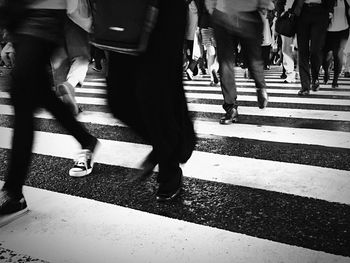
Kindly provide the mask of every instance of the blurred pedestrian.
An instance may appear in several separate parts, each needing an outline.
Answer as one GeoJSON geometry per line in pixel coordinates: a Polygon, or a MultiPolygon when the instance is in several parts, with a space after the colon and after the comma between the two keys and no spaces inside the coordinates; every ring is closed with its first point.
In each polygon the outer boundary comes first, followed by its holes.
{"type": "Polygon", "coordinates": [[[263,31],[263,26],[262,19],[258,10],[264,8],[269,9],[273,9],[273,3],[269,0],[239,0],[235,1],[229,0],[218,0],[214,6],[211,1],[207,2],[208,10],[213,9],[212,17],[214,26],[214,30],[217,46],[217,53],[219,65],[219,71],[221,87],[224,99],[223,107],[226,113],[220,120],[220,124],[229,124],[238,120],[238,107],[234,68],[235,64],[234,50],[239,41],[246,60],[249,72],[255,83],[258,103],[258,107],[262,109],[266,107],[268,102],[268,96],[266,90],[266,85],[264,77],[264,66],[262,58],[261,47],[263,31]]]}
{"type": "Polygon", "coordinates": [[[310,91],[310,87],[314,91],[318,90],[320,85],[319,82],[319,73],[322,60],[322,50],[324,46],[329,20],[333,14],[334,0],[296,0],[294,12],[297,16],[297,38],[299,66],[299,71],[301,83],[301,88],[298,93],[299,96],[309,95],[310,91]],[[310,73],[310,67],[311,69],[311,76],[310,73]]]}
{"type": "Polygon", "coordinates": [[[79,114],[81,110],[76,101],[75,96],[75,88],[82,86],[89,68],[90,58],[90,53],[89,32],[91,32],[92,16],[89,6],[85,6],[81,3],[87,3],[87,1],[69,0],[67,7],[67,14],[64,25],[64,38],[63,51],[59,53],[61,57],[53,58],[53,65],[58,65],[53,67],[54,79],[55,81],[57,94],[70,109],[75,116],[79,114]],[[62,53],[65,59],[59,63],[55,62],[55,60],[62,60],[62,53]]]}
{"type": "Polygon", "coordinates": [[[142,177],[146,177],[152,174],[153,169],[157,164],[159,168],[157,179],[159,186],[155,196],[158,201],[170,201],[180,194],[182,187],[183,174],[179,163],[185,163],[190,157],[195,145],[195,136],[192,122],[189,115],[182,82],[183,48],[186,18],[186,5],[184,1],[177,1],[159,0],[159,10],[158,19],[149,41],[149,45],[145,53],[135,56],[113,52],[109,52],[107,86],[108,84],[108,104],[114,116],[122,121],[135,131],[148,143],[152,146],[152,150],[142,165],[142,177]],[[160,67],[158,65],[168,65],[160,67]]]}
{"type": "Polygon", "coordinates": [[[334,10],[327,32],[326,36],[326,40],[323,52],[323,61],[322,65],[324,70],[324,83],[327,84],[329,77],[329,69],[331,62],[331,57],[333,54],[334,68],[334,73],[333,77],[332,86],[334,88],[338,87],[338,79],[341,72],[343,66],[344,56],[344,49],[346,45],[348,39],[349,33],[349,24],[350,20],[349,15],[349,10],[350,0],[336,0],[334,3],[334,10]]]}
{"type": "Polygon", "coordinates": [[[187,8],[186,12],[187,14],[185,32],[184,50],[187,62],[188,60],[186,71],[187,79],[192,80],[194,75],[195,77],[198,73],[198,62],[199,56],[194,60],[194,47],[195,41],[198,42],[196,31],[198,26],[199,15],[198,10],[199,7],[198,0],[187,0],[186,2],[187,8]]]}
{"type": "Polygon", "coordinates": [[[264,70],[270,70],[270,59],[271,47],[273,42],[271,30],[268,18],[267,17],[267,9],[261,9],[260,12],[261,18],[262,16],[263,26],[263,34],[261,46],[262,50],[262,57],[264,65],[264,70]]]}
{"type": "Polygon", "coordinates": [[[27,207],[22,191],[27,175],[30,163],[34,132],[34,113],[37,108],[42,107],[48,110],[68,132],[74,136],[83,148],[75,162],[74,171],[76,176],[81,176],[91,173],[93,164],[93,156],[98,140],[89,133],[85,129],[74,117],[71,112],[61,100],[57,98],[55,93],[52,89],[52,83],[49,71],[50,59],[54,51],[60,44],[66,11],[66,0],[31,0],[29,4],[26,0],[7,1],[16,6],[9,9],[15,12],[19,12],[19,8],[24,9],[20,17],[9,14],[8,18],[12,21],[6,25],[14,37],[14,42],[16,53],[16,63],[12,72],[11,91],[11,98],[14,109],[14,121],[11,154],[10,152],[8,170],[5,176],[5,182],[0,192],[0,215],[24,211],[27,207]]]}
{"type": "MultiPolygon", "coordinates": [[[[294,47],[293,43],[295,42],[295,36],[293,37],[288,37],[281,35],[282,44],[283,60],[283,67],[285,71],[285,77],[286,77],[284,82],[288,83],[292,83],[296,82],[296,75],[294,59],[294,47]]],[[[277,15],[278,17],[283,13],[291,8],[293,4],[294,0],[277,0],[276,7],[277,11],[277,15]]]]}
{"type": "Polygon", "coordinates": [[[198,0],[198,9],[199,17],[198,26],[200,31],[201,39],[201,44],[204,48],[206,57],[207,65],[210,76],[211,81],[209,85],[214,86],[219,83],[218,74],[217,76],[218,67],[216,47],[216,43],[215,39],[214,32],[211,21],[211,17],[205,5],[205,0],[198,0]]]}

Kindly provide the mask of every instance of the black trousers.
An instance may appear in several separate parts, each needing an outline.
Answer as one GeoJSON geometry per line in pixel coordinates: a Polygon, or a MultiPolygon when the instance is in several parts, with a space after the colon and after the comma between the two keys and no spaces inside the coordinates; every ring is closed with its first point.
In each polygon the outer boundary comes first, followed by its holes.
{"type": "Polygon", "coordinates": [[[34,132],[34,111],[40,107],[46,108],[59,122],[63,127],[79,141],[83,148],[91,144],[93,138],[73,116],[69,109],[56,96],[52,88],[52,79],[48,70],[49,60],[56,46],[53,42],[40,37],[22,34],[15,37],[16,61],[16,65],[12,72],[11,91],[11,98],[15,113],[13,130],[12,147],[8,169],[8,173],[6,174],[4,188],[9,190],[16,194],[21,194],[30,163],[34,132]]]}
{"type": "Polygon", "coordinates": [[[109,57],[109,69],[107,81],[108,87],[108,103],[112,112],[116,118],[120,119],[130,127],[153,147],[153,153],[159,166],[158,182],[178,181],[179,171],[179,164],[187,161],[193,150],[195,142],[195,138],[192,121],[189,117],[182,81],[182,72],[184,33],[186,18],[186,10],[184,1],[173,1],[161,0],[159,7],[159,16],[146,53],[139,56],[133,56],[110,52],[109,57]]]}
{"type": "Polygon", "coordinates": [[[349,27],[345,30],[339,31],[327,32],[325,44],[323,52],[323,60],[322,64],[324,71],[325,69],[325,74],[328,74],[331,58],[329,53],[331,50],[333,55],[334,61],[334,72],[333,83],[336,85],[341,71],[342,70],[344,53],[343,53],[349,34],[349,27]]]}
{"type": "Polygon", "coordinates": [[[310,90],[311,78],[314,83],[318,78],[320,68],[322,59],[322,51],[325,41],[325,39],[329,22],[328,11],[321,4],[310,7],[306,5],[303,6],[300,17],[298,17],[297,28],[297,36],[299,59],[299,72],[303,91],[304,90],[310,90]],[[311,63],[311,77],[310,74],[310,61],[311,63]]]}

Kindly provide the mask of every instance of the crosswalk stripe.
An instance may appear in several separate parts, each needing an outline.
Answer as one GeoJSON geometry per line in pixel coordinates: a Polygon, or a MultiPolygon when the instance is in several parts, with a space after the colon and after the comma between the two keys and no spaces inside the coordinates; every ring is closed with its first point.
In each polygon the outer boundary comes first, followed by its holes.
{"type": "Polygon", "coordinates": [[[252,262],[283,262],[287,263],[302,262],[335,263],[344,263],[349,262],[348,258],[262,239],[206,226],[191,223],[109,204],[29,187],[25,187],[25,193],[32,205],[32,210],[27,216],[14,222],[11,227],[3,227],[2,232],[2,239],[6,239],[6,246],[10,249],[52,262],[82,262],[86,263],[105,262],[144,262],[145,258],[149,262],[215,262],[226,263],[235,262],[239,263],[252,262]]]}
{"type": "MultiPolygon", "coordinates": [[[[185,90],[188,91],[206,91],[204,92],[212,91],[221,92],[221,88],[220,87],[196,86],[185,86],[185,90]]],[[[316,93],[313,93],[320,96],[343,96],[348,97],[350,96],[350,92],[346,92],[336,91],[338,92],[321,90],[316,93]]],[[[296,91],[295,90],[287,89],[271,89],[267,88],[268,95],[269,94],[281,94],[296,95],[296,91]]],[[[254,92],[255,94],[255,88],[249,88],[237,87],[237,91],[240,92],[254,92]]]]}
{"type": "MultiPolygon", "coordinates": [[[[213,87],[209,86],[207,80],[200,82],[202,81],[185,81],[184,86],[185,90],[208,91],[221,91],[220,86],[213,87]],[[193,86],[194,83],[197,86],[193,86]]],[[[268,83],[267,87],[268,92],[273,94],[275,93],[282,94],[286,94],[297,95],[297,90],[301,88],[296,84],[283,84],[285,89],[272,89],[272,87],[280,87],[282,84],[280,83],[276,84],[268,83]],[[293,89],[286,89],[287,88],[295,88],[293,89]]],[[[314,94],[321,96],[330,96],[334,95],[339,96],[350,96],[350,89],[343,88],[339,88],[330,90],[323,90],[322,88],[326,88],[322,85],[321,86],[321,90],[314,94]]],[[[242,92],[254,92],[255,83],[246,82],[237,82],[237,91],[242,92]],[[242,87],[242,83],[244,83],[245,88],[242,87]],[[249,86],[249,88],[245,87],[249,86]]],[[[84,88],[76,88],[76,92],[80,92],[91,93],[94,91],[99,94],[105,94],[106,92],[98,89],[84,88]]],[[[98,82],[94,82],[86,81],[83,86],[103,87],[107,87],[107,83],[98,82]]]]}
{"type": "MultiPolygon", "coordinates": [[[[326,200],[326,201],[350,204],[350,193],[348,190],[350,186],[350,172],[341,170],[303,165],[231,156],[196,151],[186,165],[184,165],[184,173],[187,177],[191,177],[206,180],[257,188],[267,190],[326,200]]],[[[101,140],[102,146],[96,157],[96,162],[100,163],[137,169],[146,155],[150,152],[151,147],[147,145],[109,140],[101,140]]],[[[79,145],[71,136],[37,131],[35,137],[34,153],[65,158],[73,158],[75,152],[79,150],[79,145]],[[49,143],[50,147],[46,147],[49,143]]],[[[0,148],[10,149],[12,129],[0,127],[0,148]]]]}
{"type": "Polygon", "coordinates": [[[282,127],[268,126],[254,125],[240,124],[238,123],[234,125],[224,125],[224,127],[218,126],[217,122],[213,122],[195,121],[196,131],[199,133],[210,134],[229,137],[234,137],[267,141],[274,142],[295,143],[333,147],[350,149],[350,138],[349,133],[345,132],[330,131],[324,130],[310,129],[282,127]]]}
{"type": "MultiPolygon", "coordinates": [[[[315,110],[311,110],[287,108],[268,108],[261,110],[256,107],[239,106],[239,114],[246,115],[275,117],[294,118],[310,119],[321,120],[344,121],[350,121],[350,113],[343,111],[337,111],[315,110]]],[[[191,103],[190,103],[188,104],[190,111],[204,112],[219,113],[223,113],[223,109],[221,105],[191,103]]]]}
{"type": "MultiPolygon", "coordinates": [[[[347,132],[297,128],[280,127],[261,125],[240,124],[220,126],[217,122],[195,120],[194,123],[196,132],[200,134],[215,135],[229,137],[236,137],[241,138],[275,142],[304,144],[350,149],[350,137],[347,132]]],[[[79,121],[105,125],[124,125],[112,118],[111,114],[105,113],[101,113],[87,112],[87,114],[81,114],[79,121]]],[[[37,117],[52,118],[50,115],[41,114],[37,117]]]]}
{"type": "MultiPolygon", "coordinates": [[[[309,98],[304,98],[277,97],[269,96],[269,102],[274,103],[283,103],[306,104],[330,105],[337,105],[350,106],[350,100],[342,99],[331,99],[309,98]]],[[[214,94],[192,93],[187,92],[185,96],[189,99],[206,99],[219,100],[223,100],[222,94],[214,94]]],[[[81,97],[77,96],[76,99],[77,103],[85,104],[106,105],[106,99],[99,98],[81,97]]],[[[256,96],[238,95],[237,101],[256,101],[256,96]]],[[[0,98],[10,98],[9,92],[0,92],[0,98]]]]}
{"type": "MultiPolygon", "coordinates": [[[[339,105],[350,106],[350,100],[344,99],[334,99],[309,98],[301,97],[303,98],[295,97],[281,97],[269,96],[269,102],[274,103],[286,103],[303,104],[307,104],[330,105],[339,105]]],[[[211,94],[195,93],[191,93],[187,92],[186,94],[187,98],[194,99],[206,99],[219,100],[223,100],[223,98],[222,94],[211,94]]],[[[237,100],[240,101],[255,101],[257,100],[256,96],[239,95],[238,93],[237,100]]]]}
{"type": "MultiPolygon", "coordinates": [[[[327,251],[334,251],[334,255],[319,251],[318,246],[308,246],[306,239],[295,244],[285,240],[262,236],[227,228],[219,229],[210,224],[195,224],[165,216],[156,215],[153,210],[138,211],[136,207],[130,206],[124,207],[25,186],[24,192],[31,210],[27,215],[1,228],[0,249],[4,248],[53,262],[100,262],[102,257],[105,262],[124,262],[148,260],[152,262],[301,262],[339,262],[350,263],[350,253],[346,252],[344,240],[327,251]]],[[[280,68],[274,67],[265,73],[270,104],[279,108],[268,107],[262,111],[255,106],[245,106],[257,101],[254,80],[243,78],[243,70],[237,68],[236,79],[240,114],[243,120],[248,119],[249,123],[236,123],[232,125],[219,125],[217,119],[224,111],[221,105],[223,101],[220,86],[209,86],[209,75],[197,76],[191,81],[183,79],[189,110],[198,113],[199,118],[194,120],[195,128],[201,140],[215,143],[218,149],[231,140],[251,140],[268,145],[287,144],[291,152],[299,146],[314,150],[308,152],[342,155],[350,149],[350,134],[346,127],[350,121],[350,91],[350,78],[339,78],[339,88],[332,89],[330,84],[322,85],[319,91],[311,93],[311,97],[298,97],[297,92],[300,88],[300,83],[282,83],[280,68]],[[269,126],[258,120],[260,116],[268,117],[269,126]],[[302,120],[318,125],[303,126],[302,120]]],[[[254,155],[247,155],[211,150],[194,151],[191,158],[182,168],[187,181],[194,180],[201,184],[222,184],[232,187],[247,187],[247,201],[251,191],[260,190],[265,197],[272,193],[289,196],[288,203],[295,196],[298,201],[317,207],[316,201],[327,203],[330,207],[347,206],[343,214],[347,217],[350,203],[350,172],[346,166],[331,165],[326,167],[342,167],[342,169],[321,167],[317,161],[315,166],[303,164],[261,159],[258,152],[254,155]],[[308,201],[314,199],[315,203],[308,201]]],[[[105,133],[114,126],[119,131],[127,127],[108,112],[100,112],[106,104],[106,78],[88,76],[82,87],[75,90],[77,102],[83,105],[83,112],[78,116],[78,120],[89,124],[93,131],[105,133]]],[[[102,165],[138,169],[145,156],[150,152],[151,146],[140,143],[119,141],[110,136],[100,140],[102,145],[96,156],[96,162],[102,165]]],[[[80,147],[72,136],[58,133],[50,128],[35,131],[34,153],[52,158],[73,158],[80,147]]],[[[12,128],[0,127],[0,149],[10,149],[12,128]]],[[[53,117],[47,111],[39,111],[34,115],[44,127],[53,117]]],[[[345,233],[339,233],[334,229],[335,234],[343,238],[347,231],[345,218],[338,218],[341,214],[334,213],[333,223],[338,221],[345,233]]],[[[0,116],[13,114],[12,105],[0,105],[0,116]]],[[[9,93],[0,91],[0,98],[9,99],[9,93]]],[[[10,119],[4,118],[2,124],[7,127],[10,119]]],[[[308,218],[317,226],[318,218],[308,218]]],[[[229,193],[227,198],[236,198],[233,193],[229,193]]],[[[277,206],[277,211],[282,213],[283,207],[277,206]]],[[[207,149],[202,144],[197,149],[207,149]]],[[[325,212],[333,211],[325,206],[325,212]]],[[[253,220],[247,216],[246,221],[253,220]]]]}
{"type": "MultiPolygon", "coordinates": [[[[239,113],[242,115],[260,116],[277,117],[288,118],[313,119],[318,120],[341,121],[350,121],[350,113],[345,111],[308,110],[303,109],[281,108],[267,108],[262,111],[256,107],[239,106],[239,113]]],[[[204,104],[190,103],[188,104],[190,112],[191,111],[213,113],[218,113],[222,114],[223,112],[222,106],[218,105],[208,104],[204,104]]],[[[83,122],[87,122],[100,123],[95,121],[96,116],[105,116],[105,118],[112,118],[112,115],[110,113],[96,112],[92,112],[87,110],[80,114],[78,118],[83,122]]],[[[13,115],[13,111],[12,106],[8,105],[0,105],[0,114],[9,115],[13,115]]],[[[38,115],[38,117],[43,118],[43,114],[38,115]]],[[[106,125],[110,125],[107,122],[106,125]]]]}
{"type": "MultiPolygon", "coordinates": [[[[300,89],[301,87],[299,83],[276,83],[266,82],[267,87],[280,87],[282,86],[288,88],[296,88],[300,89]]],[[[184,81],[184,85],[196,85],[196,86],[204,84],[209,84],[207,80],[199,79],[197,80],[188,80],[184,81]]],[[[255,83],[254,82],[244,81],[246,80],[238,81],[237,79],[236,84],[238,86],[255,87],[255,83]]],[[[320,88],[330,88],[330,86],[328,85],[320,84],[320,88]]],[[[347,90],[350,88],[346,87],[345,88],[341,88],[339,89],[343,89],[347,90]]],[[[337,92],[339,88],[336,88],[335,90],[334,88],[334,92],[337,92]]]]}

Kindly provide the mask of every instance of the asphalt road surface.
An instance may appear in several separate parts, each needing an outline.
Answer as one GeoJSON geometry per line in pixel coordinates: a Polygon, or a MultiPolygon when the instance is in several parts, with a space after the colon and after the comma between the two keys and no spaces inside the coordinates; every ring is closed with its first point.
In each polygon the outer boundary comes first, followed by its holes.
{"type": "MultiPolygon", "coordinates": [[[[124,218],[147,218],[161,227],[176,222],[163,233],[166,246],[152,241],[162,231],[145,224],[143,231],[149,226],[147,234],[143,236],[127,223],[123,231],[130,231],[128,242],[115,241],[112,237],[113,230],[101,230],[106,237],[109,232],[115,253],[122,255],[123,262],[162,262],[163,255],[169,262],[196,262],[202,257],[202,262],[254,262],[290,262],[350,262],[350,79],[340,77],[338,89],[322,83],[320,90],[307,97],[296,96],[301,83],[285,83],[280,79],[281,69],[276,66],[265,73],[270,101],[267,109],[258,110],[253,80],[243,78],[243,71],[237,68],[237,78],[239,109],[239,122],[231,125],[220,125],[218,121],[223,113],[220,86],[209,86],[209,75],[197,75],[190,81],[183,77],[189,107],[199,139],[193,156],[183,168],[185,179],[181,196],[170,203],[157,203],[154,194],[157,187],[155,176],[144,182],[134,182],[129,179],[137,172],[140,162],[151,149],[127,127],[110,115],[106,102],[106,86],[103,73],[96,73],[90,70],[83,87],[76,89],[76,98],[83,111],[78,118],[90,132],[102,140],[102,147],[97,156],[97,162],[91,175],[83,178],[72,178],[67,175],[78,145],[57,122],[46,111],[37,111],[36,116],[36,136],[33,159],[29,177],[26,184],[29,188],[28,196],[44,194],[54,199],[67,198],[67,203],[83,202],[78,197],[101,207],[108,207],[107,211],[115,209],[124,209],[133,215],[126,214],[124,218]],[[132,240],[141,238],[148,244],[150,253],[140,259],[140,254],[130,250],[132,240]],[[191,243],[186,245],[185,238],[171,231],[177,226],[181,228],[198,229],[191,243]],[[196,258],[195,248],[209,246],[211,257],[201,251],[196,258]],[[237,242],[237,246],[226,248],[227,235],[237,242]],[[260,256],[254,253],[254,249],[261,252],[260,256]]],[[[42,206],[28,200],[30,213],[0,229],[0,262],[77,262],[70,256],[77,252],[66,247],[51,253],[27,248],[27,243],[16,240],[16,234],[25,236],[31,228],[32,233],[47,233],[54,219],[42,219],[44,223],[35,225],[42,218],[34,213],[42,206]]],[[[0,180],[3,180],[7,167],[13,122],[13,113],[8,91],[8,73],[0,77],[0,180]]],[[[98,216],[107,220],[108,212],[102,212],[98,216]]],[[[35,240],[43,245],[45,241],[39,236],[35,240]]],[[[57,209],[64,209],[63,205],[59,203],[57,209]]],[[[84,242],[75,245],[77,250],[84,242]]],[[[76,227],[85,226],[81,221],[76,227]]],[[[55,213],[51,210],[44,210],[48,213],[55,213]]],[[[107,258],[100,262],[110,262],[107,258]]],[[[83,254],[88,258],[89,251],[83,254]]]]}

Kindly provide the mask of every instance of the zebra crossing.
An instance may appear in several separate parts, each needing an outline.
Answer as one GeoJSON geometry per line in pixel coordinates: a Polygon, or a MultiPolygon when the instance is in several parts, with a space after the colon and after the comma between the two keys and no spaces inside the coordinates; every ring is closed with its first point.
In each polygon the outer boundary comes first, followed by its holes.
{"type": "MultiPolygon", "coordinates": [[[[52,262],[290,262],[350,262],[350,79],[340,78],[338,89],[332,89],[330,85],[321,85],[320,91],[311,93],[310,97],[297,97],[300,83],[285,83],[279,78],[280,68],[274,68],[265,72],[269,96],[269,108],[258,110],[253,80],[244,78],[242,69],[237,69],[237,79],[239,122],[231,125],[221,125],[217,122],[223,113],[220,86],[209,86],[210,78],[205,75],[196,76],[192,81],[183,79],[190,112],[193,117],[199,140],[193,156],[183,167],[185,177],[182,197],[169,204],[159,204],[154,200],[155,178],[139,184],[130,182],[131,175],[136,172],[143,159],[151,149],[125,125],[112,117],[106,104],[106,83],[103,77],[89,74],[82,88],[76,88],[76,97],[83,110],[78,118],[95,135],[100,138],[102,146],[96,157],[97,164],[92,175],[77,180],[68,176],[71,160],[79,147],[78,143],[61,128],[57,126],[52,116],[44,111],[37,112],[33,163],[27,186],[23,189],[31,212],[0,228],[0,257],[10,254],[22,259],[30,257],[34,260],[52,262]]],[[[10,147],[13,111],[7,91],[0,91],[0,154],[2,159],[6,160],[10,147]]],[[[6,168],[5,160],[0,166],[1,180],[6,168]]]]}

